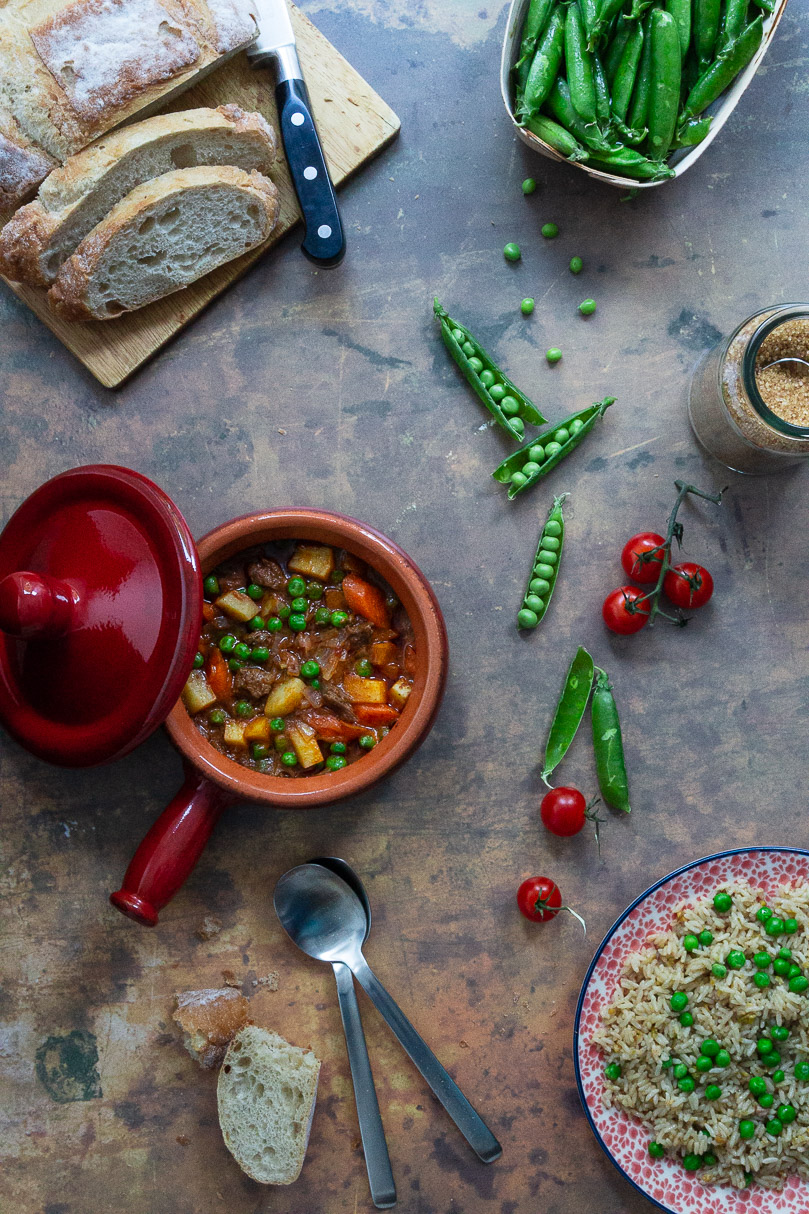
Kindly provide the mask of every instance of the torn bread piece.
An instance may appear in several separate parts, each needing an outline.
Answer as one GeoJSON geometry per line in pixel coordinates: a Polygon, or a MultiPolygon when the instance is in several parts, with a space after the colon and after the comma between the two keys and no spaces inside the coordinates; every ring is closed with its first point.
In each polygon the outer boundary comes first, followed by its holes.
{"type": "Polygon", "coordinates": [[[230,988],[187,991],[175,995],[176,1007],[172,1017],[184,1032],[184,1047],[203,1069],[212,1069],[220,1065],[232,1039],[247,1022],[248,1000],[241,992],[230,988]]]}
{"type": "Polygon", "coordinates": [[[230,1045],[219,1073],[217,1094],[220,1125],[226,1146],[242,1169],[253,1179],[263,1184],[291,1184],[299,1176],[307,1148],[316,1099],[320,1063],[313,1053],[290,1044],[277,1034],[249,1024],[239,1032],[230,1045]]]}

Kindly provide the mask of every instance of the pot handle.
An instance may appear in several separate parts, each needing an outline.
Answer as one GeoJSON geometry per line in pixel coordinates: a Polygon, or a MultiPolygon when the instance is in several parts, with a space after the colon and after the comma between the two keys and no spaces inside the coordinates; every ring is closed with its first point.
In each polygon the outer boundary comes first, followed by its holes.
{"type": "Polygon", "coordinates": [[[121,888],[110,895],[110,902],[126,916],[146,926],[155,926],[158,921],[158,913],[175,895],[193,870],[223,810],[236,799],[185,763],[185,777],[183,785],[145,836],[128,867],[121,888]]]}

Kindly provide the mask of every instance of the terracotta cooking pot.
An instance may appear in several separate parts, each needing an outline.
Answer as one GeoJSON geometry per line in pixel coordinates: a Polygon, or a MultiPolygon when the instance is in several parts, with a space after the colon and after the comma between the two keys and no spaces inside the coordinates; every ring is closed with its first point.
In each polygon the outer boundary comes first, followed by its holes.
{"type": "Polygon", "coordinates": [[[121,912],[146,925],[157,924],[159,910],[173,897],[193,869],[223,809],[241,799],[288,810],[327,805],[369,789],[403,763],[423,741],[432,726],[443,696],[448,664],[448,646],[445,626],[438,602],[426,578],[399,546],[366,524],[335,513],[311,509],[276,509],[235,519],[206,534],[197,544],[203,575],[212,571],[224,560],[257,544],[288,539],[318,541],[346,550],[364,560],[390,585],[402,604],[413,627],[416,667],[413,688],[398,722],[388,735],[362,758],[338,771],[291,778],[271,776],[249,769],[221,754],[199,731],[181,701],[176,702],[165,723],[173,741],[183,756],[186,774],[183,786],[145,837],[128,868],[121,889],[111,895],[111,901],[121,912]]]}

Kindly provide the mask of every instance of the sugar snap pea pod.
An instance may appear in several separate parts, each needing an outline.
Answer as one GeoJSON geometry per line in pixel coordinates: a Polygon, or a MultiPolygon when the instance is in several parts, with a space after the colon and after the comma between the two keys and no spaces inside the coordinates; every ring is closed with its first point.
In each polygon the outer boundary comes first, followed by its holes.
{"type": "Polygon", "coordinates": [[[610,41],[606,53],[603,57],[604,67],[608,82],[612,86],[625,46],[636,26],[628,17],[622,14],[618,19],[615,32],[610,41]]]}
{"type": "Polygon", "coordinates": [[[579,115],[587,122],[596,122],[596,105],[592,58],[588,49],[580,10],[577,0],[573,0],[567,10],[564,47],[567,78],[572,102],[579,115]]]}
{"type": "Polygon", "coordinates": [[[609,86],[601,59],[598,53],[593,51],[593,73],[596,101],[596,112],[597,122],[605,129],[609,126],[611,114],[611,98],[609,86]]]}
{"type": "Polygon", "coordinates": [[[539,425],[546,421],[534,404],[504,374],[480,344],[463,325],[449,317],[444,308],[434,299],[434,313],[440,324],[444,343],[469,384],[483,404],[495,418],[501,427],[520,443],[524,437],[521,429],[513,425],[513,417],[539,425]],[[516,403],[517,408],[514,413],[506,412],[500,403],[510,399],[516,403]],[[471,353],[464,349],[467,344],[473,348],[471,353]]]}
{"type": "Polygon", "coordinates": [[[759,46],[763,35],[763,19],[760,14],[746,28],[735,42],[725,50],[699,79],[690,91],[680,118],[681,125],[699,114],[718,97],[732,82],[741,70],[749,63],[759,46]]]}
{"type": "Polygon", "coordinates": [[[541,115],[537,115],[528,119],[525,124],[526,129],[530,131],[555,150],[573,162],[581,162],[589,159],[589,152],[575,138],[568,130],[551,119],[541,115]]]}
{"type": "Polygon", "coordinates": [[[643,23],[644,35],[643,49],[637,73],[631,102],[627,117],[628,125],[633,129],[642,129],[647,126],[648,109],[651,86],[652,58],[652,46],[649,34],[649,18],[643,23]]]}
{"type": "Polygon", "coordinates": [[[694,45],[701,71],[705,71],[713,57],[718,35],[721,5],[721,0],[693,0],[693,11],[692,34],[694,45]]]}
{"type": "Polygon", "coordinates": [[[559,71],[564,51],[565,9],[563,5],[557,4],[539,41],[525,85],[523,97],[517,116],[522,119],[537,115],[559,71]]]}
{"type": "Polygon", "coordinates": [[[770,14],[774,12],[775,6],[774,0],[753,0],[753,2],[757,7],[770,14]]]}
{"type": "Polygon", "coordinates": [[[589,43],[595,27],[599,13],[600,0],[579,0],[583,24],[586,37],[589,43]]]}
{"type": "Polygon", "coordinates": [[[748,0],[727,0],[723,13],[718,41],[718,49],[720,53],[735,42],[747,24],[748,0]]]}
{"type": "Polygon", "coordinates": [[[521,629],[534,629],[545,615],[556,583],[564,542],[564,523],[562,504],[568,495],[563,494],[554,498],[553,504],[541,532],[528,583],[517,618],[517,626],[521,629]]]}
{"type": "Polygon", "coordinates": [[[610,682],[605,672],[595,667],[595,685],[591,707],[591,723],[597,775],[601,795],[606,804],[627,813],[631,811],[620,721],[610,682]]]}
{"type": "Polygon", "coordinates": [[[571,99],[568,82],[560,75],[555,82],[544,104],[545,111],[570,132],[578,140],[596,151],[607,152],[613,147],[607,140],[596,122],[588,123],[576,112],[571,99]]]}
{"type": "Polygon", "coordinates": [[[558,702],[546,745],[543,768],[541,775],[546,784],[547,779],[565,755],[575,736],[587,705],[594,679],[594,664],[591,656],[585,648],[579,647],[568,670],[561,694],[558,702]]]}
{"type": "Polygon", "coordinates": [[[678,148],[697,146],[706,136],[709,132],[712,121],[711,115],[700,118],[690,119],[682,126],[678,128],[674,146],[678,148]]]}
{"type": "Polygon", "coordinates": [[[521,36],[520,57],[513,68],[516,90],[524,91],[525,86],[536,49],[537,43],[544,29],[554,4],[556,0],[531,0],[523,26],[521,36]]]}
{"type": "Polygon", "coordinates": [[[616,400],[612,397],[607,397],[561,422],[556,423],[534,439],[527,442],[498,466],[491,475],[499,482],[509,485],[508,496],[510,500],[525,489],[529,488],[549,472],[578,446],[592,429],[597,421],[616,400]]]}
{"type": "Polygon", "coordinates": [[[677,25],[671,14],[660,8],[651,13],[650,36],[652,43],[652,68],[651,89],[647,122],[648,130],[648,148],[652,159],[663,160],[668,154],[675,132],[680,101],[680,94],[682,63],[677,25]]]}
{"type": "Polygon", "coordinates": [[[600,0],[598,16],[590,43],[591,47],[597,45],[606,35],[613,20],[623,7],[624,0],[600,0]]]}
{"type": "MultiPolygon", "coordinates": [[[[684,60],[691,41],[691,0],[665,0],[665,9],[673,18],[677,26],[681,55],[681,60],[684,60]]],[[[748,0],[744,0],[745,6],[748,0]]]]}
{"type": "Polygon", "coordinates": [[[618,119],[614,117],[612,122],[612,126],[616,134],[623,143],[633,147],[641,145],[647,137],[648,132],[646,127],[637,132],[618,119]]]}
{"type": "Polygon", "coordinates": [[[623,123],[626,119],[643,48],[644,37],[642,25],[637,22],[627,41],[612,83],[612,113],[623,123]]]}
{"type": "Polygon", "coordinates": [[[621,148],[606,154],[600,153],[590,159],[594,166],[612,174],[631,177],[641,180],[661,180],[674,176],[674,171],[663,162],[647,158],[633,148],[621,148]]]}

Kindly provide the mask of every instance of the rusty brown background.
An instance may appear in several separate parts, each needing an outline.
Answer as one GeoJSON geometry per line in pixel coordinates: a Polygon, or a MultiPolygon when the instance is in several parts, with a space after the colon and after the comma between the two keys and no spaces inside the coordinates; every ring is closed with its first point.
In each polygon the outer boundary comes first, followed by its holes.
{"type": "MultiPolygon", "coordinates": [[[[449,624],[452,675],[439,721],[420,752],[378,791],[335,809],[285,814],[245,804],[228,812],[194,875],[152,932],[126,921],[106,904],[136,844],[180,782],[180,762],[162,731],[114,767],[87,772],[54,770],[2,739],[2,987],[0,991],[0,1120],[2,1208],[20,1214],[345,1214],[371,1209],[331,972],[293,951],[272,913],[272,887],[283,869],[324,851],[346,857],[367,882],[375,914],[368,959],[503,1140],[503,1158],[490,1168],[479,1165],[363,996],[361,1000],[403,1214],[638,1214],[649,1209],[602,1156],[579,1107],[571,1060],[571,1020],[581,980],[600,937],[631,899],[672,868],[721,848],[760,843],[809,845],[806,811],[807,706],[806,471],[750,480],[726,472],[697,451],[685,414],[685,387],[697,356],[758,306],[807,297],[807,0],[792,0],[764,65],[722,135],[684,178],[628,202],[577,172],[536,158],[513,138],[495,84],[506,11],[463,3],[329,0],[304,9],[402,117],[402,138],[341,194],[350,251],[341,269],[319,273],[300,255],[294,234],[117,395],[98,387],[10,293],[0,295],[3,518],[46,478],[76,464],[104,460],[133,466],[169,490],[197,535],[235,514],[281,504],[329,506],[367,520],[403,544],[432,580],[449,624]],[[173,991],[218,984],[230,968],[253,997],[252,1015],[323,1059],[319,1100],[303,1177],[290,1189],[265,1189],[246,1178],[227,1155],[217,1128],[214,1079],[189,1060],[169,1019],[173,991]],[[540,827],[537,762],[563,671],[580,642],[610,671],[623,714],[635,812],[606,822],[601,861],[589,836],[555,841],[540,827]],[[619,400],[590,440],[546,484],[511,505],[488,474],[507,450],[449,364],[430,315],[433,294],[472,328],[551,418],[612,392],[619,400]],[[622,580],[618,553],[630,534],[665,523],[676,476],[728,490],[725,505],[685,508],[687,556],[707,563],[717,580],[714,602],[682,633],[663,626],[624,641],[602,629],[600,602],[622,580]],[[553,493],[569,490],[567,551],[553,606],[538,632],[521,638],[512,625],[539,526],[553,493]],[[513,897],[521,878],[549,873],[588,922],[587,939],[570,916],[536,927],[518,917],[513,897]],[[204,943],[194,932],[208,912],[223,920],[222,934],[204,943]],[[508,266],[500,252],[507,239],[522,244],[523,261],[508,266]],[[598,299],[598,314],[584,321],[575,307],[587,295],[598,299]],[[541,187],[525,200],[519,183],[530,171],[541,187]],[[556,343],[565,359],[549,369],[542,354],[556,343]],[[538,235],[545,220],[560,224],[555,242],[538,235]],[[518,312],[524,295],[538,300],[530,320],[518,312]],[[578,279],[565,268],[574,253],[586,262],[578,279]],[[277,969],[278,991],[252,984],[277,969]]],[[[591,791],[595,776],[586,732],[559,774],[591,791]]]]}

